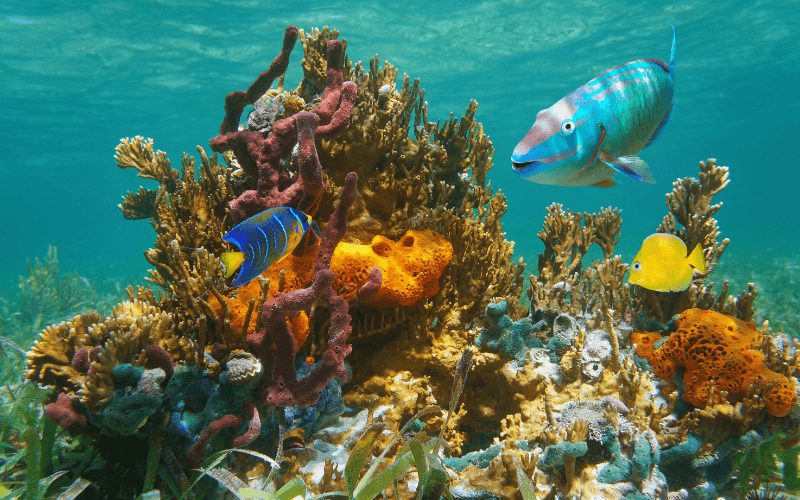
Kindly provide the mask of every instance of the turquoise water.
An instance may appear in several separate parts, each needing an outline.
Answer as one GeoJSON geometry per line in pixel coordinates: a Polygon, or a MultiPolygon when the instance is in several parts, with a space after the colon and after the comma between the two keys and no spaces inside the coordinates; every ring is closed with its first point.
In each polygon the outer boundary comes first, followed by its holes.
{"type": "MultiPolygon", "coordinates": [[[[0,177],[3,243],[0,247],[0,291],[12,285],[25,268],[26,257],[45,256],[48,245],[57,245],[63,270],[142,276],[148,266],[141,254],[155,239],[148,221],[125,221],[116,205],[127,190],[136,190],[143,180],[116,168],[112,154],[121,137],[140,135],[155,138],[155,147],[167,152],[176,167],[183,151],[192,152],[218,133],[226,93],[247,87],[278,53],[285,25],[294,24],[305,30],[326,25],[341,30],[350,60],[366,61],[376,53],[422,83],[432,120],[462,115],[471,97],[479,102],[478,118],[497,149],[489,179],[509,197],[505,228],[520,255],[534,268],[545,207],[555,200],[574,210],[593,211],[608,205],[621,208],[624,221],[619,251],[629,260],[666,213],[664,195],[677,177],[697,175],[697,161],[711,156],[731,168],[731,184],[718,198],[726,204],[716,217],[739,262],[759,262],[798,251],[798,103],[800,1],[757,2],[604,2],[462,2],[455,4],[407,1],[388,8],[355,0],[318,7],[302,4],[232,1],[88,2],[3,2],[0,6],[0,70],[2,158],[0,177]],[[604,70],[635,59],[653,57],[669,60],[671,21],[677,30],[676,109],[672,120],[654,146],[641,153],[657,178],[654,186],[622,178],[614,189],[546,187],[519,179],[510,167],[510,152],[532,124],[536,113],[604,70]]],[[[298,43],[286,81],[289,88],[300,82],[302,49],[298,43]]]]}

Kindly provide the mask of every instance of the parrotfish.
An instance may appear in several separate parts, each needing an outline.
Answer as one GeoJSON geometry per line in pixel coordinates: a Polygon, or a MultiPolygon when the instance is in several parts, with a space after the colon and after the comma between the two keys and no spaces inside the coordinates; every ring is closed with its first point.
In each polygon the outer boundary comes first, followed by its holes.
{"type": "Polygon", "coordinates": [[[647,164],[636,155],[654,142],[672,116],[675,72],[675,32],[674,25],[670,64],[658,59],[636,60],[608,70],[567,95],[550,107],[539,112],[532,127],[515,148],[511,157],[513,169],[522,177],[533,182],[552,185],[609,187],[614,185],[613,176],[618,173],[649,183],[655,182],[647,164]]]}
{"type": "Polygon", "coordinates": [[[657,233],[650,236],[643,241],[642,247],[635,257],[631,267],[629,282],[651,290],[660,291],[682,291],[690,286],[695,269],[702,274],[706,272],[706,268],[701,245],[696,245],[692,252],[687,256],[687,247],[681,239],[674,235],[662,233],[657,233]]]}
{"type": "Polygon", "coordinates": [[[226,270],[226,277],[230,276],[241,266],[241,270],[231,286],[241,286],[256,278],[271,266],[284,258],[295,249],[311,225],[311,217],[296,209],[289,207],[278,207],[260,212],[237,225],[223,237],[223,240],[234,244],[239,248],[239,252],[222,252],[220,258],[226,270]]]}

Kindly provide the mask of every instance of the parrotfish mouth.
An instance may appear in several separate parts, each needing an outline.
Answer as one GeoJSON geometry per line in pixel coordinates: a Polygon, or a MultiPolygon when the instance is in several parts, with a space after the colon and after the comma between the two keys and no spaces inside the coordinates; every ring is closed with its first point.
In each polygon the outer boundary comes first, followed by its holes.
{"type": "Polygon", "coordinates": [[[518,174],[523,175],[529,174],[531,172],[541,165],[543,164],[543,162],[534,160],[535,161],[521,162],[516,162],[512,160],[512,167],[518,174]]]}

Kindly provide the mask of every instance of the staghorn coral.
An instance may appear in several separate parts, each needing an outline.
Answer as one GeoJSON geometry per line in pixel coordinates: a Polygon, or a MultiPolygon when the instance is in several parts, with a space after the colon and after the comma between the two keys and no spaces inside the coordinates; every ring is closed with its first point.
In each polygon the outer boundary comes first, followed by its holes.
{"type": "Polygon", "coordinates": [[[527,295],[531,303],[532,321],[551,311],[576,315],[587,315],[591,317],[590,326],[597,328],[604,320],[604,311],[612,311],[616,320],[620,320],[629,307],[630,297],[629,286],[623,281],[628,269],[619,256],[613,256],[614,247],[619,240],[621,223],[620,211],[609,207],[597,213],[578,213],[565,210],[560,204],[554,203],[548,207],[543,228],[538,234],[545,246],[544,252],[538,255],[538,278],[530,275],[527,295]],[[599,245],[605,258],[584,269],[582,260],[593,244],[599,245]]]}
{"type": "Polygon", "coordinates": [[[764,354],[752,349],[759,334],[752,323],[746,323],[738,319],[710,311],[691,309],[682,314],[677,322],[678,330],[669,336],[664,344],[650,353],[643,352],[639,355],[647,358],[657,376],[670,380],[680,366],[684,368],[683,383],[686,389],[681,398],[699,408],[706,408],[712,382],[716,390],[724,391],[731,401],[740,401],[753,384],[769,384],[773,386],[768,392],[766,408],[771,415],[781,417],[789,412],[795,391],[787,378],[768,369],[764,354]]]}

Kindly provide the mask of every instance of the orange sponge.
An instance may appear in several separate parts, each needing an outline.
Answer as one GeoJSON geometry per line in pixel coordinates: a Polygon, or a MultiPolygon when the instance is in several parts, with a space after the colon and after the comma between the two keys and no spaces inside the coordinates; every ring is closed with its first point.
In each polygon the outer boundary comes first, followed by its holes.
{"type": "Polygon", "coordinates": [[[662,338],[661,334],[656,332],[648,333],[639,333],[636,332],[632,333],[630,342],[637,345],[636,355],[646,359],[649,361],[652,357],[654,352],[653,344],[662,338]]]}
{"type": "MultiPolygon", "coordinates": [[[[453,253],[452,245],[438,233],[428,230],[421,231],[409,230],[397,243],[382,236],[376,236],[370,245],[363,245],[339,242],[333,254],[330,267],[336,275],[332,288],[348,300],[352,299],[360,288],[367,282],[370,267],[380,267],[382,274],[382,285],[377,294],[368,304],[380,307],[408,306],[431,297],[439,291],[439,280],[453,253]]],[[[265,272],[262,277],[270,279],[269,297],[274,297],[278,292],[280,272],[284,271],[284,291],[305,288],[311,283],[314,263],[318,247],[307,247],[303,257],[290,255],[265,272]]],[[[236,331],[240,331],[251,298],[258,300],[260,293],[260,284],[256,279],[238,288],[238,297],[231,299],[226,297],[225,301],[230,309],[231,326],[236,331]]],[[[212,295],[207,302],[220,315],[223,309],[212,295]]],[[[250,325],[251,331],[256,321],[253,314],[250,325]]],[[[303,344],[296,333],[298,345],[303,344]]]]}
{"type": "Polygon", "coordinates": [[[632,334],[632,341],[640,346],[636,353],[648,360],[657,376],[670,380],[678,367],[683,367],[685,371],[683,379],[685,388],[683,399],[700,408],[707,406],[710,383],[713,379],[716,389],[728,392],[729,400],[738,402],[744,397],[748,388],[756,382],[774,384],[767,398],[766,410],[769,414],[779,417],[784,416],[790,411],[795,392],[793,386],[785,376],[769,370],[764,361],[764,354],[751,348],[759,335],[754,325],[729,316],[708,310],[690,309],[681,315],[677,323],[678,328],[659,349],[653,350],[651,346],[656,334],[632,334]]]}
{"type": "Polygon", "coordinates": [[[338,291],[344,288],[343,296],[347,299],[354,297],[359,288],[366,284],[370,267],[380,267],[382,274],[382,285],[376,296],[368,303],[380,307],[407,306],[432,297],[439,291],[439,278],[452,257],[453,251],[452,245],[439,234],[429,230],[421,231],[409,230],[397,243],[382,236],[376,236],[370,245],[340,243],[333,254],[331,269],[337,274],[333,288],[338,291]]]}

